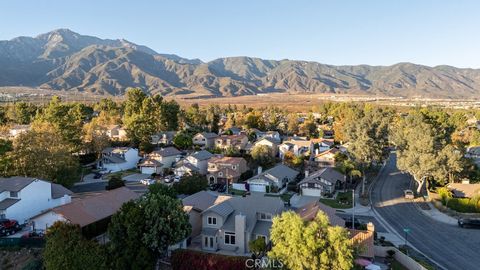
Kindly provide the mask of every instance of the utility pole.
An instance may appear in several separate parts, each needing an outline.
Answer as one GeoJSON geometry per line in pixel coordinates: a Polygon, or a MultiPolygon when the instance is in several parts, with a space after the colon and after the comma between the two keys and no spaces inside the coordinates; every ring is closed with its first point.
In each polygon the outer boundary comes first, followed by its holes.
{"type": "Polygon", "coordinates": [[[355,189],[352,189],[352,211],[353,209],[352,214],[352,229],[355,229],[355,189]]]}

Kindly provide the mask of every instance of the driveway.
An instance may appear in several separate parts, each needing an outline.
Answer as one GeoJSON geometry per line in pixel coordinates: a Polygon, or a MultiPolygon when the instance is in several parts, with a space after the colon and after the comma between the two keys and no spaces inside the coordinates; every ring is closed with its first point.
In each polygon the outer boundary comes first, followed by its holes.
{"type": "Polygon", "coordinates": [[[404,199],[403,191],[411,186],[411,181],[410,176],[399,172],[396,166],[396,156],[393,152],[390,157],[385,166],[384,170],[380,173],[378,181],[372,191],[371,197],[374,209],[380,215],[390,228],[397,232],[398,236],[404,236],[404,228],[411,229],[408,238],[409,245],[413,246],[419,250],[441,267],[445,269],[479,269],[480,263],[480,230],[470,229],[462,229],[457,226],[443,223],[433,219],[423,214],[412,201],[404,199]]]}

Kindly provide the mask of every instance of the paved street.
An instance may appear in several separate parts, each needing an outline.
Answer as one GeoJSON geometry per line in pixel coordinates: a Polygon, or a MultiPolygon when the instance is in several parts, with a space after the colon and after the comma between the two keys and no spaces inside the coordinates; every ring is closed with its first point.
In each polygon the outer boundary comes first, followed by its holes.
{"type": "Polygon", "coordinates": [[[403,228],[409,228],[411,231],[408,237],[409,244],[418,249],[445,269],[458,269],[467,270],[480,268],[480,230],[476,229],[464,229],[451,225],[437,221],[425,215],[410,201],[403,199],[403,190],[409,188],[410,184],[410,177],[406,174],[400,173],[396,167],[396,155],[392,154],[384,169],[381,173],[378,181],[372,191],[372,202],[377,212],[400,236],[404,236],[403,228]]]}

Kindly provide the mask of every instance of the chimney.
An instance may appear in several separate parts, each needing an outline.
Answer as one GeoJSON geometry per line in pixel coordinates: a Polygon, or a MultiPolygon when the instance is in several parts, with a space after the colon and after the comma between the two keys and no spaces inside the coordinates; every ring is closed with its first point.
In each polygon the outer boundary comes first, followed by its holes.
{"type": "Polygon", "coordinates": [[[246,216],[240,213],[241,214],[236,215],[235,218],[235,232],[236,244],[240,252],[240,254],[242,254],[246,252],[245,247],[245,241],[246,221],[246,216]]]}
{"type": "Polygon", "coordinates": [[[462,179],[462,184],[470,184],[470,180],[468,179],[462,179]]]}
{"type": "Polygon", "coordinates": [[[260,175],[261,174],[263,169],[262,168],[260,165],[257,170],[257,174],[260,175]]]}
{"type": "Polygon", "coordinates": [[[305,172],[305,177],[306,179],[309,175],[309,171],[307,169],[305,172]]]}
{"type": "Polygon", "coordinates": [[[375,227],[373,223],[372,222],[368,222],[367,225],[367,231],[373,232],[375,231],[375,227]]]}

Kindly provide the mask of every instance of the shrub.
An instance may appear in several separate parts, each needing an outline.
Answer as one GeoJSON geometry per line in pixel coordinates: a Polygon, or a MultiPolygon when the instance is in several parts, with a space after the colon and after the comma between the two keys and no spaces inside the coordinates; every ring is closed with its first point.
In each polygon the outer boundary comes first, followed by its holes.
{"type": "Polygon", "coordinates": [[[475,200],[474,199],[464,198],[453,198],[448,201],[448,208],[449,208],[458,212],[465,213],[474,213],[479,212],[477,208],[477,204],[475,200]]]}
{"type": "Polygon", "coordinates": [[[225,269],[234,270],[242,270],[246,269],[245,261],[247,258],[205,253],[197,251],[187,250],[177,250],[172,253],[171,261],[172,269],[175,270],[188,270],[192,269],[199,270],[221,270],[225,269]]]}
{"type": "Polygon", "coordinates": [[[125,184],[123,180],[120,175],[114,174],[109,179],[108,183],[106,187],[106,190],[110,190],[115,189],[120,187],[125,186],[125,184]]]}

